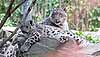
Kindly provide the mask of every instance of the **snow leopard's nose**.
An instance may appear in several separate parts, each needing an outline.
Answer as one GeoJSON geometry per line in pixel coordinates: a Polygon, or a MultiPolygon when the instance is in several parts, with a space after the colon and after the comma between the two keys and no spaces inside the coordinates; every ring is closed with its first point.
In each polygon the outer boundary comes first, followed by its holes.
{"type": "Polygon", "coordinates": [[[60,21],[61,20],[57,20],[56,18],[56,23],[59,23],[60,21]]]}

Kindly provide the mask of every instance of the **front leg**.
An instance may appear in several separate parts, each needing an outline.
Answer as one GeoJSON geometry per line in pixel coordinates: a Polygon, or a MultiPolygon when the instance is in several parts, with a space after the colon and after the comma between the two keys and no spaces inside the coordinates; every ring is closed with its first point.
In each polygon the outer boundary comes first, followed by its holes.
{"type": "Polygon", "coordinates": [[[35,43],[40,41],[40,34],[38,32],[34,32],[31,37],[28,38],[21,47],[20,51],[21,49],[21,52],[25,52],[29,51],[29,50],[34,43],[35,45],[35,43]]]}

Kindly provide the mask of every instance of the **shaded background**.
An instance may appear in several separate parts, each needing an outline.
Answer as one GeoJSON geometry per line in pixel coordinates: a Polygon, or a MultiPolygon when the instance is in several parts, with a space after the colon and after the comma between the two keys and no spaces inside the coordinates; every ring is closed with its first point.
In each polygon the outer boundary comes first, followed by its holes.
{"type": "MultiPolygon", "coordinates": [[[[75,29],[77,30],[88,31],[86,30],[91,31],[96,31],[97,29],[98,27],[99,29],[100,23],[100,0],[37,0],[37,2],[35,6],[33,8],[32,13],[31,13],[33,17],[32,18],[36,20],[34,21],[42,21],[40,20],[44,19],[49,16],[50,12],[53,8],[59,7],[63,7],[66,8],[66,12],[68,16],[67,20],[68,20],[69,25],[70,29],[75,29]]],[[[13,26],[15,27],[17,24],[18,20],[20,20],[22,16],[22,7],[23,6],[19,7],[7,21],[5,25],[6,26],[10,26],[14,27],[13,26]]],[[[2,19],[4,15],[9,4],[10,0],[0,0],[0,19],[2,19]]],[[[16,1],[13,6],[13,7],[17,5],[20,1],[21,0],[16,0],[16,1]]],[[[31,2],[31,0],[28,1],[31,2]]]]}

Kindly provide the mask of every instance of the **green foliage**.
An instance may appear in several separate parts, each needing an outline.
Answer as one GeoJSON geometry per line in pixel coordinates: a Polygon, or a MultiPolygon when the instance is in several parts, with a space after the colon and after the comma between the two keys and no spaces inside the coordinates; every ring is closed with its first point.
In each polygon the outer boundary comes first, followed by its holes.
{"type": "Polygon", "coordinates": [[[57,8],[59,5],[59,0],[50,0],[52,1],[49,0],[47,6],[48,4],[48,8],[46,10],[48,11],[46,13],[48,14],[45,16],[49,16],[51,11],[53,8],[57,8]]]}
{"type": "MultiPolygon", "coordinates": [[[[58,7],[60,5],[60,2],[59,2],[60,0],[37,0],[36,6],[34,7],[36,10],[35,11],[37,11],[37,10],[41,12],[36,12],[36,14],[40,13],[40,15],[37,15],[37,16],[33,16],[33,18],[35,18],[37,21],[41,21],[41,19],[43,19],[45,16],[48,17],[49,16],[52,9],[58,7]],[[46,15],[45,15],[46,12],[46,15]],[[41,13],[43,13],[41,14],[41,13]]],[[[12,16],[7,20],[6,24],[4,26],[16,26],[16,23],[17,23],[21,16],[21,13],[22,11],[21,11],[22,10],[21,7],[19,8],[13,13],[12,16]]],[[[10,0],[0,0],[0,19],[2,19],[4,17],[5,13],[7,11],[7,9],[10,3],[10,0]]],[[[17,0],[14,2],[13,9],[21,0],[17,0]]],[[[64,3],[67,3],[68,2],[67,0],[64,0],[64,3]]],[[[31,0],[29,0],[31,2],[31,0]]],[[[34,11],[34,10],[33,10],[34,11]]],[[[34,14],[35,14],[35,13],[34,14]]]]}
{"type": "Polygon", "coordinates": [[[96,38],[90,35],[85,35],[82,31],[78,31],[77,30],[76,35],[81,36],[85,38],[87,39],[85,40],[91,41],[89,42],[95,43],[95,44],[100,42],[100,39],[98,38],[96,38]]]}
{"type": "MultiPolygon", "coordinates": [[[[63,0],[37,0],[37,1],[36,5],[38,5],[33,8],[37,9],[35,11],[37,10],[41,12],[36,12],[36,15],[38,13],[41,15],[33,16],[33,17],[35,20],[40,21],[42,21],[40,20],[44,18],[44,16],[48,17],[49,16],[52,9],[58,7],[60,4],[60,2],[63,0]],[[45,10],[45,14],[44,12],[45,10]]],[[[94,8],[90,10],[89,9],[88,16],[89,14],[89,19],[90,23],[89,21],[89,27],[91,31],[97,31],[96,28],[99,28],[100,24],[99,20],[98,22],[98,17],[100,17],[100,7],[95,7],[97,8],[94,8]]],[[[21,12],[22,14],[21,8],[21,7],[17,9],[12,15],[9,19],[10,20],[7,20],[6,24],[3,26],[16,26],[16,25],[18,21],[21,17],[21,12]]],[[[0,21],[4,16],[6,11],[10,3],[10,0],[0,0],[0,21]]],[[[74,18],[71,16],[74,14],[72,13],[74,10],[73,11],[74,7],[71,7],[71,3],[75,2],[73,1],[75,0],[64,0],[64,4],[65,4],[67,5],[68,9],[67,8],[68,17],[70,20],[71,23],[71,18],[70,17],[74,18]]],[[[21,0],[16,0],[13,6],[13,8],[18,4],[21,0]]],[[[61,3],[62,6],[63,4],[63,3],[61,3]]],[[[31,0],[30,1],[31,3],[31,0]]]]}
{"type": "MultiPolygon", "coordinates": [[[[4,26],[16,26],[18,21],[19,19],[20,21],[21,15],[21,7],[17,9],[11,16],[7,21],[4,26]]],[[[4,16],[10,3],[10,1],[8,0],[1,0],[0,3],[0,21],[4,16]]],[[[16,0],[16,1],[13,6],[13,8],[18,4],[20,0],[16,0]]]]}
{"type": "Polygon", "coordinates": [[[42,21],[41,20],[42,17],[40,16],[32,16],[32,19],[36,22],[42,21]]]}
{"type": "Polygon", "coordinates": [[[79,31],[75,33],[78,35],[81,36],[83,35],[83,32],[81,31],[79,31]]]}
{"type": "Polygon", "coordinates": [[[96,8],[90,10],[88,14],[89,14],[89,19],[90,17],[89,21],[90,19],[90,30],[93,31],[98,31],[95,29],[100,27],[100,21],[99,23],[98,17],[100,17],[100,7],[96,7],[96,8]]]}
{"type": "MultiPolygon", "coordinates": [[[[39,12],[40,15],[33,16],[34,19],[34,16],[36,20],[37,19],[39,21],[41,21],[41,19],[45,19],[44,18],[49,16],[52,10],[53,9],[59,7],[60,4],[61,6],[60,1],[63,1],[61,0],[37,0],[37,1],[36,5],[37,3],[36,9],[37,7],[36,14],[38,14],[39,12]],[[36,18],[37,17],[39,18],[36,18]]],[[[67,4],[68,2],[68,0],[63,0],[65,1],[63,2],[67,4]]]]}

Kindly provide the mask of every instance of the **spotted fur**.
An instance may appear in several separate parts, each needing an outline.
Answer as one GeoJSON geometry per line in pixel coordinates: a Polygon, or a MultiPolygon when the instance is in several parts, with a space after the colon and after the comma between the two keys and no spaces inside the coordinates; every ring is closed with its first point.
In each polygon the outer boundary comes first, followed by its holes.
{"type": "Polygon", "coordinates": [[[40,35],[42,35],[37,32],[35,32],[31,35],[33,36],[31,36],[25,41],[23,45],[22,45],[20,50],[22,51],[20,52],[25,52],[30,51],[28,50],[32,47],[31,46],[35,44],[35,43],[40,41],[40,35]]]}
{"type": "Polygon", "coordinates": [[[49,17],[45,19],[42,23],[42,24],[47,25],[54,26],[65,30],[68,29],[66,30],[70,29],[68,27],[67,19],[67,15],[65,11],[61,8],[55,8],[57,9],[53,9],[49,17]]]}
{"type": "Polygon", "coordinates": [[[17,56],[18,46],[17,44],[13,45],[12,44],[11,42],[7,41],[6,45],[5,43],[4,46],[2,48],[1,52],[0,53],[1,53],[3,57],[16,57],[17,56]]]}
{"type": "MultiPolygon", "coordinates": [[[[67,42],[69,38],[74,39],[78,42],[83,44],[80,46],[84,46],[89,44],[89,42],[84,38],[78,36],[74,34],[67,30],[65,31],[66,30],[61,30],[61,29],[53,26],[38,24],[36,24],[36,25],[35,29],[36,28],[36,32],[35,32],[34,31],[32,35],[31,33],[32,37],[29,37],[25,42],[22,48],[21,48],[23,52],[27,51],[26,52],[30,49],[31,46],[37,42],[39,42],[42,37],[51,38],[53,38],[57,40],[61,43],[63,43],[67,42]],[[35,37],[36,34],[33,34],[36,33],[38,33],[38,36],[35,37]],[[37,39],[38,39],[38,40],[37,41],[37,39]],[[26,47],[28,48],[25,48],[26,47]]],[[[34,28],[34,26],[32,27],[33,28],[34,28]]],[[[33,30],[34,30],[34,29],[33,29],[33,30]]]]}
{"type": "MultiPolygon", "coordinates": [[[[68,31],[69,37],[74,38],[79,45],[81,46],[85,46],[90,43],[85,39],[82,37],[77,36],[68,29],[68,25],[66,20],[67,18],[66,12],[62,9],[61,8],[57,8],[55,9],[54,9],[49,17],[44,21],[43,22],[42,24],[56,27],[63,29],[61,30],[66,30],[67,33],[68,31]],[[73,36],[74,37],[72,37],[72,36],[73,36]]],[[[54,33],[54,35],[55,35],[55,34],[54,33]]],[[[63,40],[63,39],[62,38],[62,40],[63,40]]]]}
{"type": "Polygon", "coordinates": [[[52,19],[49,20],[54,23],[55,22],[56,22],[55,25],[50,26],[52,25],[40,24],[32,23],[32,21],[28,20],[30,21],[28,21],[24,24],[22,24],[21,29],[21,34],[19,33],[15,40],[10,44],[6,46],[8,47],[3,48],[2,52],[1,55],[2,53],[5,57],[9,56],[7,57],[16,57],[16,54],[17,50],[15,49],[19,48],[20,51],[24,53],[24,52],[28,52],[31,47],[31,46],[40,41],[41,41],[41,38],[44,37],[49,38],[53,38],[59,41],[59,43],[63,43],[62,44],[68,41],[69,38],[74,39],[78,42],[83,44],[79,46],[84,46],[90,44],[85,38],[81,37],[78,36],[74,34],[68,30],[62,30],[59,26],[60,25],[65,21],[60,21],[62,22],[58,21],[58,20],[59,19],[63,20],[62,19],[62,18],[63,17],[67,17],[65,16],[66,15],[62,16],[60,12],[59,14],[55,13],[56,12],[58,11],[54,11],[51,16],[52,16],[52,19]],[[56,19],[55,17],[56,14],[57,19],[56,19]],[[61,18],[59,18],[58,17],[61,16],[61,18]],[[52,20],[53,18],[56,20],[52,20]],[[55,26],[56,24],[57,26],[55,26]]]}
{"type": "MultiPolygon", "coordinates": [[[[62,30],[60,28],[54,27],[53,26],[49,26],[49,25],[41,25],[41,24],[35,24],[35,26],[31,26],[32,29],[31,29],[31,33],[27,34],[28,37],[26,37],[26,36],[24,37],[24,36],[22,36],[23,38],[19,40],[18,40],[20,42],[21,41],[24,43],[20,44],[20,45],[17,45],[18,43],[17,41],[16,44],[14,43],[15,45],[9,44],[9,46],[7,46],[7,48],[6,47],[3,54],[5,57],[9,56],[9,57],[12,57],[13,56],[13,57],[16,57],[16,52],[18,51],[16,50],[16,45],[18,46],[20,46],[20,49],[19,50],[24,53],[24,52],[28,52],[32,45],[34,45],[37,42],[41,41],[41,39],[42,37],[46,37],[46,38],[53,38],[59,41],[59,42],[62,43],[62,44],[68,41],[69,38],[71,38],[77,40],[79,43],[85,43],[84,45],[87,45],[87,43],[88,41],[85,40],[85,38],[79,37],[75,35],[69,31],[62,30]],[[11,51],[12,53],[10,53],[11,51]],[[23,40],[24,39],[24,40],[23,40]],[[23,41],[22,40],[23,40],[23,41]]],[[[16,37],[19,38],[19,37],[16,37]]],[[[29,30],[30,31],[30,30],[29,30]]]]}

